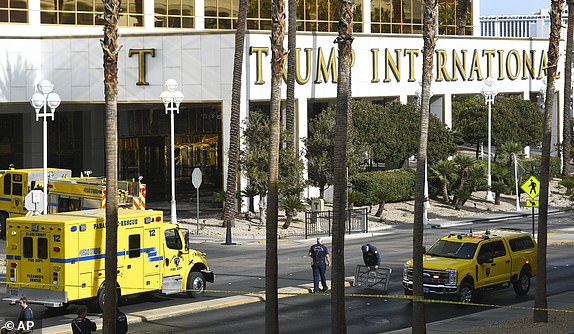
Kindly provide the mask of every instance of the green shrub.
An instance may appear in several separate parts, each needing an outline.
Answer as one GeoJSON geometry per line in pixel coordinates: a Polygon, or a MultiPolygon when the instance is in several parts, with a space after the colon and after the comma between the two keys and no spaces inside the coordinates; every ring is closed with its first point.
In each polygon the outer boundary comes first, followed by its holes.
{"type": "Polygon", "coordinates": [[[394,170],[358,173],[352,176],[351,181],[354,187],[354,191],[362,194],[364,196],[359,196],[359,200],[355,204],[359,206],[364,205],[369,205],[378,204],[382,202],[398,202],[412,199],[414,194],[415,186],[415,171],[411,169],[398,169],[394,170]]]}
{"type": "MultiPolygon", "coordinates": [[[[529,178],[532,174],[533,169],[536,177],[540,179],[539,175],[541,167],[541,156],[535,156],[537,157],[520,160],[519,163],[526,171],[522,177],[523,181],[529,178]]],[[[560,158],[552,156],[550,158],[550,177],[556,177],[560,172],[560,158]]]]}

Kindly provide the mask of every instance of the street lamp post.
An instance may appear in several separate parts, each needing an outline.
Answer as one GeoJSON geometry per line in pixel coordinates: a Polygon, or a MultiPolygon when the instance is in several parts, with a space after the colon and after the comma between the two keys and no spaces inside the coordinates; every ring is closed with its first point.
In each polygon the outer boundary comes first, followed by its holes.
{"type": "Polygon", "coordinates": [[[492,128],[491,119],[492,110],[491,112],[491,106],[494,101],[495,97],[498,93],[494,86],[495,78],[489,77],[484,80],[484,85],[481,92],[485,99],[485,102],[488,106],[488,171],[486,201],[494,202],[492,191],[491,165],[491,126],[492,128]]]}
{"type": "Polygon", "coordinates": [[[171,155],[171,223],[177,223],[175,188],[175,161],[174,138],[174,112],[179,113],[179,107],[184,97],[182,92],[177,90],[178,84],[174,79],[168,79],[165,83],[166,90],[161,93],[160,97],[165,107],[166,114],[170,113],[170,133],[171,155]]]}
{"type": "Polygon", "coordinates": [[[60,105],[61,100],[58,94],[52,92],[54,86],[49,80],[42,80],[36,87],[35,92],[32,96],[30,102],[36,113],[36,122],[41,118],[43,119],[43,210],[43,214],[47,214],[48,200],[47,191],[48,193],[47,148],[47,118],[50,117],[53,121],[56,108],[60,105]]]}

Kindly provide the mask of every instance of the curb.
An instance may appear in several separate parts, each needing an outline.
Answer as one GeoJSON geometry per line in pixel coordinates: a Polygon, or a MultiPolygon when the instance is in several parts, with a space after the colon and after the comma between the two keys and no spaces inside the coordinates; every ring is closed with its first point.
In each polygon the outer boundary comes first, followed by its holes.
{"type": "MultiPolygon", "coordinates": [[[[234,296],[185,304],[181,305],[176,305],[160,308],[130,313],[126,313],[128,320],[128,325],[133,325],[141,323],[167,319],[173,317],[181,316],[213,310],[265,301],[265,296],[264,291],[260,293],[238,295],[234,296]]],[[[278,289],[278,299],[302,295],[310,295],[321,297],[330,296],[330,293],[323,293],[315,295],[308,292],[313,287],[313,282],[293,287],[286,287],[278,289]]],[[[69,334],[71,324],[65,324],[42,328],[41,331],[44,334],[69,334]]],[[[88,318],[96,323],[99,332],[102,328],[103,324],[103,317],[99,317],[89,316],[88,318]]],[[[345,287],[350,287],[350,277],[345,277],[345,287]]],[[[331,286],[331,281],[327,280],[328,285],[331,286]]]]}

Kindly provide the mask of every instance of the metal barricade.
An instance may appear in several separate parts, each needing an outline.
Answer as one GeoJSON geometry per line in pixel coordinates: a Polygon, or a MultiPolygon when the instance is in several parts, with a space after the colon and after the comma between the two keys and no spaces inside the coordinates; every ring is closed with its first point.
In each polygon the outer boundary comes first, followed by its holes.
{"type": "Polygon", "coordinates": [[[368,266],[361,265],[357,265],[354,279],[353,286],[360,288],[381,290],[387,292],[392,270],[391,268],[386,268],[380,267],[376,269],[372,268],[370,271],[368,266]]]}

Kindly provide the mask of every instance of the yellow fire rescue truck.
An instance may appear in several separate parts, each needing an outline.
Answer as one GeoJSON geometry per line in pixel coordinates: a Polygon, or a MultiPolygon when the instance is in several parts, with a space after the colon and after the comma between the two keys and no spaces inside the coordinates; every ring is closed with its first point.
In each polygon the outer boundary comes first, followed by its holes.
{"type": "MultiPolygon", "coordinates": [[[[21,296],[26,296],[29,302],[57,308],[69,302],[91,300],[101,308],[104,296],[105,262],[105,209],[97,209],[44,215],[10,218],[7,221],[6,260],[7,297],[2,300],[16,303],[21,296]]],[[[185,291],[190,296],[197,297],[202,295],[208,282],[214,282],[214,275],[210,269],[204,253],[188,248],[189,231],[171,223],[164,223],[162,211],[118,209],[117,275],[118,297],[152,291],[160,291],[166,295],[185,291]]]]}
{"type": "MultiPolygon", "coordinates": [[[[72,177],[72,172],[68,169],[48,168],[48,191],[49,195],[48,202],[48,212],[51,213],[100,208],[105,207],[105,177],[72,177]]],[[[24,201],[27,195],[33,190],[43,186],[43,168],[33,168],[31,169],[18,169],[0,170],[0,238],[5,239],[5,222],[8,217],[19,217],[28,213],[24,205],[24,201]]],[[[119,206],[123,207],[141,209],[145,208],[146,185],[138,181],[118,181],[119,206]]]]}
{"type": "MultiPolygon", "coordinates": [[[[49,195],[48,212],[51,213],[64,212],[82,210],[96,209],[105,207],[106,197],[106,177],[85,177],[60,178],[49,179],[48,190],[49,195]]],[[[145,209],[146,185],[138,181],[128,181],[118,180],[118,206],[124,208],[145,209]]]]}
{"type": "MultiPolygon", "coordinates": [[[[18,169],[0,170],[0,238],[5,239],[5,228],[6,218],[13,216],[22,216],[27,214],[24,204],[25,197],[33,190],[42,186],[43,180],[43,168],[34,168],[32,169],[18,169]]],[[[48,168],[49,179],[54,177],[58,178],[71,177],[71,170],[67,169],[62,169],[48,168]]]]}

